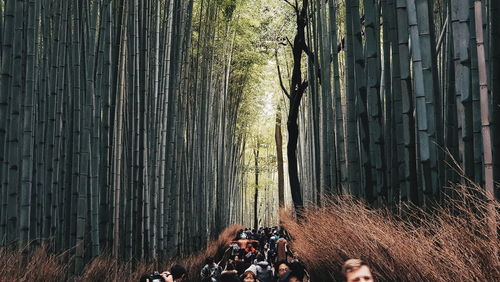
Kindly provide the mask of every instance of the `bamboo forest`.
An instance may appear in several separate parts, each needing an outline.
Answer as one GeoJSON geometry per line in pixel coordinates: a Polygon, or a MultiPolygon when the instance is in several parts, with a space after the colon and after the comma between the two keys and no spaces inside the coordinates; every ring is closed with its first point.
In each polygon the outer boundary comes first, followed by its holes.
{"type": "Polygon", "coordinates": [[[0,281],[326,281],[500,281],[500,17],[499,0],[0,0],[0,281]],[[354,280],[363,271],[366,280],[354,280]]]}

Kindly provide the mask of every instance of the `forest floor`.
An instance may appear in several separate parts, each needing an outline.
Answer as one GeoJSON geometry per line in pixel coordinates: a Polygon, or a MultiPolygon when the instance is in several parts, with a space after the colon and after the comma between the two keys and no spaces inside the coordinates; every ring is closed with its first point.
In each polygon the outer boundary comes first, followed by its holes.
{"type": "MultiPolygon", "coordinates": [[[[305,264],[312,281],[341,281],[340,269],[344,261],[349,258],[361,258],[370,265],[377,281],[500,281],[500,265],[498,259],[499,241],[489,235],[488,220],[493,219],[498,228],[500,205],[498,201],[487,204],[478,186],[456,186],[453,200],[449,199],[447,205],[434,209],[432,213],[409,205],[399,207],[397,214],[393,211],[369,209],[364,203],[350,197],[336,197],[328,199],[326,204],[320,208],[308,208],[302,220],[298,221],[286,209],[281,212],[281,223],[291,236],[290,245],[296,256],[305,264]]],[[[188,269],[189,281],[199,281],[199,275],[205,257],[221,258],[228,245],[243,226],[234,225],[227,228],[201,252],[178,260],[155,264],[119,263],[105,256],[95,259],[75,281],[137,281],[144,274],[179,263],[188,269]]],[[[26,259],[22,252],[10,252],[5,249],[0,249],[0,273],[1,281],[64,281],[69,265],[60,262],[61,255],[50,254],[45,248],[39,248],[26,259]]]]}

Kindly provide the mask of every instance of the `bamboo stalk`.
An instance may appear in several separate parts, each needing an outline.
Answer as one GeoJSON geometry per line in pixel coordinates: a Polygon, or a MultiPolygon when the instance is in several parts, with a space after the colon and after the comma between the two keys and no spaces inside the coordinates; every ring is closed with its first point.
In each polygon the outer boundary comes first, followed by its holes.
{"type": "MultiPolygon", "coordinates": [[[[491,140],[489,102],[487,77],[486,58],[484,44],[482,8],[482,0],[475,0],[474,3],[476,40],[477,46],[477,51],[479,75],[479,79],[481,114],[481,131],[483,139],[483,159],[485,187],[488,204],[488,217],[487,222],[490,239],[494,242],[497,242],[497,231],[496,212],[494,206],[491,204],[495,199],[493,167],[492,144],[491,140]]],[[[494,250],[494,259],[498,260],[497,250],[494,250]]]]}

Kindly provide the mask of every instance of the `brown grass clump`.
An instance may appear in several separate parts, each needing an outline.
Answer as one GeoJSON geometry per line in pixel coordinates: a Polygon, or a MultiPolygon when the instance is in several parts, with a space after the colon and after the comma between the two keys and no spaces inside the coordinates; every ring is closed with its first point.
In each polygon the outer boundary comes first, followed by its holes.
{"type": "Polygon", "coordinates": [[[47,250],[46,246],[43,245],[30,252],[26,249],[15,251],[8,250],[8,248],[0,248],[0,281],[38,281],[43,282],[64,281],[67,269],[67,265],[60,263],[61,260],[59,256],[52,254],[47,250]]]}
{"type": "Polygon", "coordinates": [[[244,227],[237,225],[233,225],[228,227],[219,235],[217,239],[208,243],[207,247],[199,252],[199,253],[165,262],[148,264],[127,262],[119,262],[107,256],[100,256],[87,265],[82,275],[75,280],[78,281],[124,281],[137,282],[142,275],[150,273],[154,271],[162,271],[167,270],[175,264],[179,264],[185,267],[188,271],[188,281],[200,281],[199,276],[201,270],[204,265],[205,258],[211,256],[218,260],[222,259],[224,252],[239,230],[244,227]],[[162,266],[158,270],[157,265],[162,266]]]}
{"type": "Polygon", "coordinates": [[[338,281],[342,279],[340,273],[343,262],[349,258],[360,258],[366,261],[371,267],[379,281],[500,281],[500,267],[498,260],[499,241],[491,233],[488,224],[493,219],[498,228],[500,205],[498,201],[487,203],[485,195],[480,187],[473,185],[465,186],[459,185],[454,188],[454,196],[446,201],[446,206],[437,208],[430,213],[415,207],[407,206],[400,207],[400,214],[405,216],[398,216],[386,210],[371,210],[363,203],[346,195],[329,198],[323,208],[308,208],[303,219],[298,222],[286,212],[281,213],[283,224],[292,237],[292,249],[304,261],[313,281],[338,281]]]}
{"type": "Polygon", "coordinates": [[[86,266],[83,274],[74,280],[78,282],[91,281],[131,281],[138,282],[141,276],[148,273],[151,273],[156,270],[152,264],[148,265],[142,263],[122,262],[118,262],[106,254],[95,259],[86,266]]]}
{"type": "MultiPolygon", "coordinates": [[[[96,258],[86,266],[82,274],[78,277],[74,277],[74,281],[80,282],[89,281],[124,281],[137,282],[142,275],[150,273],[154,271],[161,271],[169,269],[173,264],[182,264],[188,271],[188,281],[199,281],[199,274],[203,266],[205,258],[209,256],[213,257],[217,260],[221,259],[230,242],[233,240],[239,230],[244,227],[237,225],[232,225],[227,228],[218,236],[217,240],[211,241],[206,248],[196,254],[185,257],[172,260],[167,262],[146,264],[138,262],[119,262],[106,254],[96,258]],[[158,270],[157,265],[162,266],[158,270]]],[[[0,281],[28,281],[51,282],[66,281],[67,274],[70,264],[62,262],[65,254],[59,255],[51,254],[46,247],[42,246],[30,252],[26,249],[17,251],[12,251],[8,248],[0,248],[0,281]]]]}
{"type": "Polygon", "coordinates": [[[189,281],[200,281],[199,275],[204,265],[205,258],[210,257],[214,257],[215,261],[219,261],[222,260],[225,252],[229,246],[230,242],[235,238],[239,230],[243,229],[244,227],[240,225],[232,225],[227,228],[219,235],[217,240],[209,242],[206,248],[200,252],[196,254],[186,257],[176,262],[170,263],[169,266],[177,263],[184,266],[188,270],[189,274],[188,275],[189,281]]]}

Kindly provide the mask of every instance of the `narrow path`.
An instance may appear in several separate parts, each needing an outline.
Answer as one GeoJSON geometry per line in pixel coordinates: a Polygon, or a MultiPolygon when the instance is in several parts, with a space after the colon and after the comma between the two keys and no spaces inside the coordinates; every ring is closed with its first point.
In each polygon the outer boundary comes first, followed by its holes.
{"type": "Polygon", "coordinates": [[[207,258],[205,265],[200,274],[201,281],[223,282],[228,281],[241,281],[246,278],[248,279],[255,278],[260,282],[291,281],[311,281],[303,263],[298,260],[290,248],[288,243],[290,239],[284,230],[277,227],[268,227],[270,228],[250,229],[240,230],[235,238],[229,244],[219,261],[214,261],[213,258],[207,258]]]}

